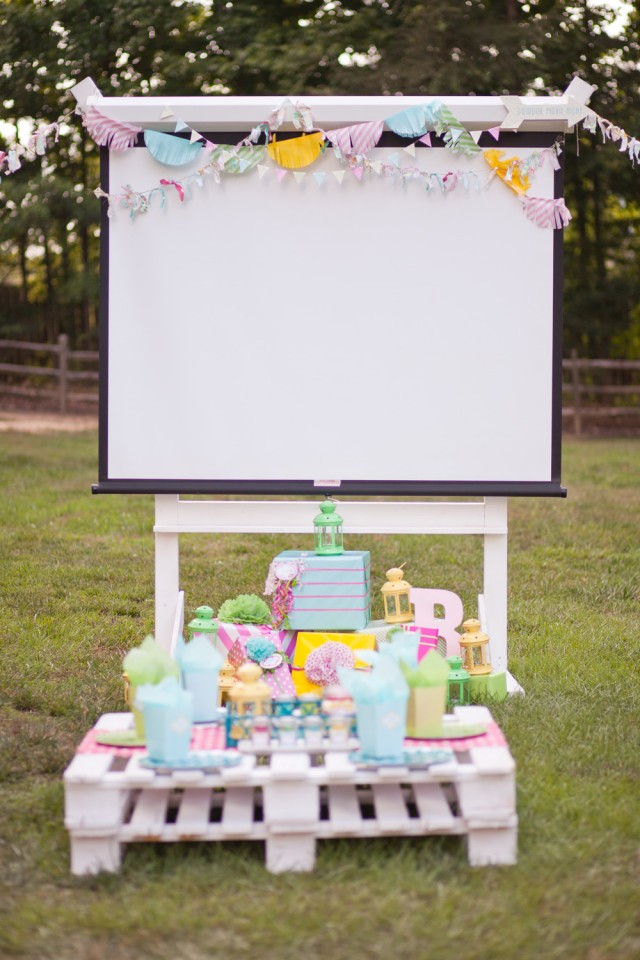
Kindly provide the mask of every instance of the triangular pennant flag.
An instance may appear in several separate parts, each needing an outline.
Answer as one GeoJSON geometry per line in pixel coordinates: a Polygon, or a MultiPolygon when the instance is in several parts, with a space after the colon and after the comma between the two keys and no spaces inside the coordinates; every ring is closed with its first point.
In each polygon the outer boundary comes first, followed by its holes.
{"type": "Polygon", "coordinates": [[[341,184],[343,180],[345,175],[345,171],[343,170],[337,170],[332,172],[336,180],[341,184]]]}
{"type": "Polygon", "coordinates": [[[208,140],[204,140],[203,143],[203,149],[207,154],[215,149],[217,145],[208,140]]]}
{"type": "Polygon", "coordinates": [[[179,118],[176,123],[175,130],[176,133],[189,129],[189,125],[179,118]]]}
{"type": "Polygon", "coordinates": [[[193,143],[204,139],[196,130],[192,129],[191,131],[190,142],[193,143]]]}
{"type": "Polygon", "coordinates": [[[174,115],[173,111],[167,106],[165,106],[161,113],[160,118],[162,120],[172,118],[174,115]]]}
{"type": "Polygon", "coordinates": [[[397,167],[399,166],[399,155],[396,151],[396,153],[392,154],[387,157],[387,162],[397,167]]]}
{"type": "Polygon", "coordinates": [[[239,172],[243,173],[251,166],[250,161],[245,159],[239,158],[239,172]]]}
{"type": "Polygon", "coordinates": [[[497,142],[500,136],[501,128],[500,126],[494,126],[496,127],[489,128],[486,132],[490,134],[497,142]]]}
{"type": "Polygon", "coordinates": [[[451,127],[450,132],[451,142],[456,143],[463,133],[463,129],[459,127],[451,127]]]}
{"type": "Polygon", "coordinates": [[[415,157],[416,153],[415,143],[411,143],[406,147],[402,149],[413,157],[415,157]]]}
{"type": "Polygon", "coordinates": [[[363,175],[363,166],[352,166],[351,170],[354,176],[361,182],[363,175]]]}
{"type": "Polygon", "coordinates": [[[326,176],[325,172],[317,172],[313,173],[314,178],[319,186],[321,186],[324,182],[326,176]]]}
{"type": "Polygon", "coordinates": [[[279,169],[274,172],[279,183],[281,183],[286,176],[288,172],[287,170],[283,169],[279,169]]]}
{"type": "Polygon", "coordinates": [[[372,170],[376,175],[380,175],[382,171],[382,163],[379,161],[372,161],[370,165],[372,170]]]}
{"type": "Polygon", "coordinates": [[[259,179],[262,179],[268,171],[269,168],[266,166],[258,163],[257,167],[259,179]]]}
{"type": "Polygon", "coordinates": [[[426,133],[425,135],[419,138],[419,141],[426,145],[426,146],[430,147],[432,146],[431,139],[431,135],[430,133],[426,133]]]}
{"type": "Polygon", "coordinates": [[[483,132],[482,130],[478,130],[474,131],[469,131],[470,135],[476,144],[478,144],[480,138],[483,132]]]}
{"type": "Polygon", "coordinates": [[[296,182],[300,183],[305,178],[306,174],[303,172],[298,171],[294,171],[294,177],[296,181],[296,182]]]}

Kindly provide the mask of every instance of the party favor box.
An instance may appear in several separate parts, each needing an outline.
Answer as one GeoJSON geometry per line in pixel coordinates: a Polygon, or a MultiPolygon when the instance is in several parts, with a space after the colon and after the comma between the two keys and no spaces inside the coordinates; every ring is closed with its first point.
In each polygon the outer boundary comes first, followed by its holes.
{"type": "Polygon", "coordinates": [[[292,603],[288,614],[289,626],[294,630],[356,630],[364,628],[370,618],[371,596],[370,551],[346,551],[342,554],[333,556],[323,556],[292,550],[282,552],[275,558],[273,566],[277,571],[279,565],[288,561],[296,563],[297,575],[290,589],[292,603]]]}

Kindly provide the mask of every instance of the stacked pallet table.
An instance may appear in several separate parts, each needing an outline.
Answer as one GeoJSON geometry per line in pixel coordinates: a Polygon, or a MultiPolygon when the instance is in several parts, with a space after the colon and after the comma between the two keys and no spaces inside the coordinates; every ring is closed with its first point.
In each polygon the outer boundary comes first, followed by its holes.
{"type": "Polygon", "coordinates": [[[466,841],[469,863],[474,866],[516,863],[517,823],[515,800],[515,764],[502,735],[486,707],[459,707],[455,711],[464,723],[487,722],[487,735],[462,741],[435,741],[430,745],[454,747],[453,760],[421,769],[395,766],[363,769],[352,764],[347,750],[334,749],[327,743],[312,749],[268,749],[244,754],[240,764],[214,773],[191,769],[161,773],[140,766],[141,751],[94,747],[95,730],[121,729],[130,722],[127,713],[102,716],[64,773],[65,821],[71,840],[71,872],[79,876],[120,869],[123,845],[134,842],[164,842],[254,840],[265,841],[267,869],[273,873],[312,870],[317,840],[340,837],[367,838],[390,836],[461,835],[466,841]]]}

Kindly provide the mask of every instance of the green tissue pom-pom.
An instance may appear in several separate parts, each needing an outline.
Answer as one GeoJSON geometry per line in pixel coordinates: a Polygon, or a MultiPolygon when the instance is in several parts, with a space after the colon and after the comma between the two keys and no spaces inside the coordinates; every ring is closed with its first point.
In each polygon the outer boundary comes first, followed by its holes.
{"type": "Polygon", "coordinates": [[[223,622],[238,623],[269,624],[271,620],[271,613],[266,603],[256,595],[240,595],[234,599],[226,600],[219,609],[218,619],[223,622]]]}
{"type": "Polygon", "coordinates": [[[250,659],[258,663],[260,663],[268,657],[276,652],[276,647],[274,643],[266,637],[254,637],[246,641],[246,652],[250,659]]]}

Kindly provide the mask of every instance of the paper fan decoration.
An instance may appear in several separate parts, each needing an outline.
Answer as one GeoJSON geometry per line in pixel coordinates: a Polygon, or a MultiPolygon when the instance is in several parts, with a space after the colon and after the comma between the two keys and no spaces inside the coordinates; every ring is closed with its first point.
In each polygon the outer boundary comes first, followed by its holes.
{"type": "Polygon", "coordinates": [[[312,684],[323,687],[340,683],[337,671],[338,665],[352,670],[355,665],[356,659],[354,651],[344,643],[337,641],[327,641],[319,646],[308,655],[304,668],[305,675],[312,684]]]}
{"type": "Polygon", "coordinates": [[[296,169],[308,166],[320,155],[324,140],[324,134],[319,132],[278,142],[275,137],[271,143],[267,146],[267,150],[272,159],[280,166],[289,169],[296,169]]]}
{"type": "Polygon", "coordinates": [[[152,157],[160,163],[170,166],[182,166],[188,164],[198,157],[203,145],[201,141],[191,142],[177,136],[152,130],[145,130],[144,135],[145,144],[152,157]]]}
{"type": "Polygon", "coordinates": [[[85,127],[92,138],[99,146],[107,146],[114,151],[122,151],[133,147],[139,133],[142,132],[142,128],[123,122],[114,120],[104,115],[92,105],[84,114],[83,121],[85,127]]]}
{"type": "Polygon", "coordinates": [[[492,148],[483,151],[484,159],[500,178],[518,195],[523,196],[529,188],[531,184],[527,175],[522,175],[520,168],[521,160],[517,157],[505,157],[505,151],[492,148]]]}
{"type": "Polygon", "coordinates": [[[545,228],[564,229],[572,218],[563,198],[549,199],[530,197],[524,197],[522,201],[526,216],[539,227],[545,228]]]}

